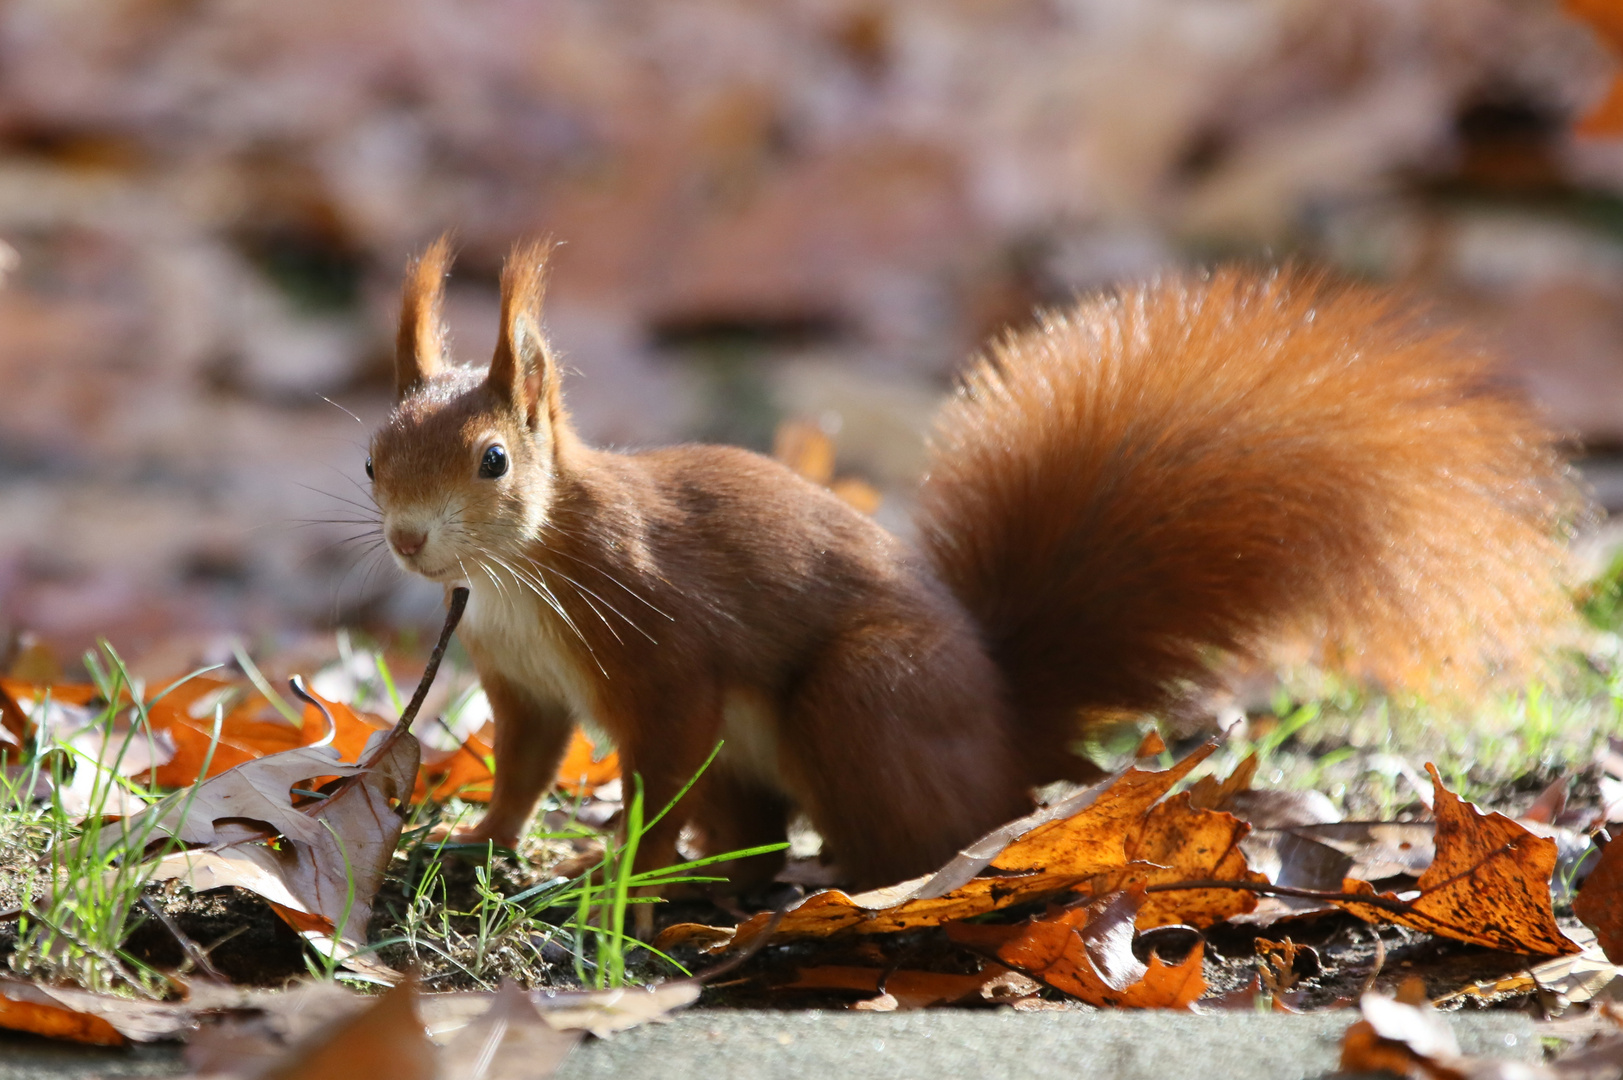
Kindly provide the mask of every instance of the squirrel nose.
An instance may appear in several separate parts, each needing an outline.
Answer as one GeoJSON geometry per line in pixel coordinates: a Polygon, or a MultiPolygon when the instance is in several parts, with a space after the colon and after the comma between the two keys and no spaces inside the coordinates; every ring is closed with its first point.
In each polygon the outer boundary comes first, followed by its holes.
{"type": "Polygon", "coordinates": [[[426,533],[397,527],[389,531],[389,540],[394,549],[402,556],[411,556],[420,551],[426,543],[427,537],[426,533]]]}

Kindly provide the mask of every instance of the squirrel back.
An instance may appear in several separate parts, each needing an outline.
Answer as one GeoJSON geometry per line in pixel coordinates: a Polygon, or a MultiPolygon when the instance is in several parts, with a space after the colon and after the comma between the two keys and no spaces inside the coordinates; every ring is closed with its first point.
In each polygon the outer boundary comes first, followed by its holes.
{"type": "Polygon", "coordinates": [[[981,626],[987,647],[1006,679],[1034,773],[1051,768],[1090,710],[1158,710],[1212,677],[1214,653],[1251,653],[1283,632],[1322,634],[1329,660],[1388,685],[1466,690],[1497,670],[1526,671],[1548,652],[1553,630],[1571,618],[1563,540],[1584,504],[1546,429],[1529,406],[1496,380],[1484,356],[1403,311],[1389,294],[1288,268],[1261,276],[1231,267],[1200,278],[1171,278],[1046,314],[1037,328],[1002,338],[975,363],[938,417],[918,519],[932,565],[981,626]]]}

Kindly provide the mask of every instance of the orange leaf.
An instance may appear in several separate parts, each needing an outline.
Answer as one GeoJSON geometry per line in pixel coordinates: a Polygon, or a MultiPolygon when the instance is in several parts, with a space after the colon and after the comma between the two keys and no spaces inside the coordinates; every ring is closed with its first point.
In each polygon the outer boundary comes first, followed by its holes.
{"type": "Polygon", "coordinates": [[[558,771],[557,784],[572,795],[589,794],[598,787],[620,776],[617,752],[611,751],[599,758],[595,746],[582,730],[576,729],[558,771]]]}
{"type": "MultiPolygon", "coordinates": [[[[1586,23],[1607,44],[1614,54],[1623,55],[1623,5],[1614,0],[1565,0],[1564,5],[1569,14],[1586,23]]],[[[1623,76],[1614,76],[1605,95],[1575,126],[1575,131],[1581,135],[1596,137],[1623,135],[1623,76]]]]}
{"type": "Polygon", "coordinates": [[[829,989],[888,995],[892,1000],[890,1007],[905,1010],[923,1008],[939,1004],[950,1004],[978,995],[983,986],[1006,973],[1000,965],[989,965],[979,974],[942,973],[907,969],[888,971],[877,968],[832,965],[798,969],[795,981],[784,985],[789,989],[829,989]]]}
{"type": "MultiPolygon", "coordinates": [[[[971,846],[939,873],[853,896],[835,889],[812,895],[782,917],[775,933],[783,937],[822,937],[837,933],[877,934],[929,927],[1059,895],[1100,875],[1136,866],[1127,850],[1128,839],[1139,836],[1148,810],[1212,751],[1210,743],[1168,769],[1155,772],[1133,768],[1050,807],[998,829],[971,846]],[[1011,872],[999,875],[980,874],[988,866],[1011,872]]],[[[740,947],[765,930],[773,916],[764,912],[741,924],[731,946],[740,947]]]]}
{"type": "MultiPolygon", "coordinates": [[[[1142,825],[1127,838],[1126,855],[1132,862],[1123,870],[1108,877],[1098,892],[1114,891],[1134,885],[1169,884],[1197,880],[1251,881],[1266,885],[1267,876],[1249,870],[1239,844],[1251,830],[1249,825],[1227,813],[1193,807],[1191,793],[1183,792],[1151,808],[1142,825]]],[[[1179,923],[1205,927],[1255,909],[1257,901],[1254,893],[1236,889],[1174,890],[1148,895],[1142,905],[1136,922],[1139,929],[1179,923]]]]}
{"type": "Polygon", "coordinates": [[[1597,863],[1586,879],[1573,905],[1573,912],[1596,933],[1597,943],[1608,959],[1615,964],[1623,963],[1623,917],[1623,842],[1614,840],[1603,850],[1597,863]]]}
{"type": "Polygon", "coordinates": [[[147,1042],[173,1038],[196,1026],[194,1010],[187,1004],[138,1000],[91,992],[70,987],[41,985],[14,978],[0,976],[0,1027],[95,1045],[122,1045],[129,1041],[147,1042]]]}
{"type": "Polygon", "coordinates": [[[1139,961],[1132,951],[1134,921],[1144,896],[1140,889],[1113,894],[1108,900],[1087,906],[1063,909],[1058,914],[1026,924],[1022,934],[997,949],[998,959],[1092,1005],[1134,1008],[1186,1008],[1206,992],[1202,972],[1203,947],[1198,944],[1182,962],[1169,966],[1154,954],[1148,966],[1139,961]]]}
{"type": "MultiPolygon", "coordinates": [[[[1401,913],[1353,901],[1337,901],[1338,905],[1370,922],[1394,922],[1452,939],[1515,953],[1556,956],[1579,952],[1581,947],[1566,937],[1555,923],[1549,886],[1558,855],[1554,841],[1533,835],[1520,825],[1498,813],[1483,814],[1444,788],[1433,764],[1426,765],[1433,779],[1437,821],[1435,858],[1417,883],[1420,895],[1401,913]]],[[[1348,879],[1344,891],[1375,895],[1372,885],[1348,879]]]]}
{"type": "Polygon", "coordinates": [[[438,762],[432,764],[425,762],[421,768],[414,797],[419,800],[426,799],[441,802],[454,796],[472,802],[488,802],[491,796],[494,778],[490,766],[494,749],[475,734],[468,738],[456,752],[438,762]]]}
{"type": "Polygon", "coordinates": [[[124,1045],[126,1040],[108,1021],[100,1017],[77,1011],[38,995],[38,1000],[27,999],[18,986],[9,984],[0,988],[0,1027],[60,1039],[95,1045],[112,1046],[124,1045]]]}

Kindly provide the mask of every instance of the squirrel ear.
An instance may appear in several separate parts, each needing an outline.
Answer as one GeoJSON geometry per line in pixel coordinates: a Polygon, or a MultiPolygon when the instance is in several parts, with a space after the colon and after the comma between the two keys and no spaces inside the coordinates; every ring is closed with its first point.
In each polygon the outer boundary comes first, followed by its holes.
{"type": "Polygon", "coordinates": [[[557,366],[541,330],[540,317],[550,244],[530,243],[515,247],[502,270],[501,329],[489,373],[489,385],[502,399],[523,412],[531,429],[537,431],[544,420],[556,426],[562,422],[562,409],[557,366]]]}
{"type": "Polygon", "coordinates": [[[451,261],[450,235],[442,233],[421,256],[408,262],[396,349],[396,379],[397,399],[403,399],[421,384],[439,373],[445,366],[445,335],[442,317],[443,284],[451,261]]]}

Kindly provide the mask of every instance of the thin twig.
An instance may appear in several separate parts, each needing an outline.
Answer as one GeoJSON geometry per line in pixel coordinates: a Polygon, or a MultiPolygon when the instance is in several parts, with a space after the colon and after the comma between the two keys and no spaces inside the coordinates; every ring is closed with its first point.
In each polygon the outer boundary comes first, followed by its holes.
{"type": "Polygon", "coordinates": [[[1145,893],[1192,890],[1223,889],[1255,892],[1261,894],[1316,900],[1332,903],[1356,903],[1400,914],[1413,914],[1412,903],[1372,894],[1334,892],[1233,880],[1195,880],[1182,882],[1157,884],[1146,887],[1145,893]]]}
{"type": "Polygon", "coordinates": [[[428,693],[451,637],[463,614],[470,594],[466,587],[460,586],[452,590],[445,622],[439,638],[417,687],[396,725],[380,743],[365,765],[370,768],[383,759],[398,739],[408,732],[428,693]]]}
{"type": "Polygon", "coordinates": [[[737,969],[759,952],[768,944],[774,931],[791,908],[794,901],[786,901],[774,911],[766,927],[737,955],[683,981],[703,985],[722,975],[737,969]]]}
{"type": "Polygon", "coordinates": [[[195,968],[207,976],[222,981],[226,981],[224,976],[213,966],[206,952],[194,941],[180,929],[173,919],[147,896],[142,896],[141,901],[142,906],[161,923],[176,941],[195,968]]]}

